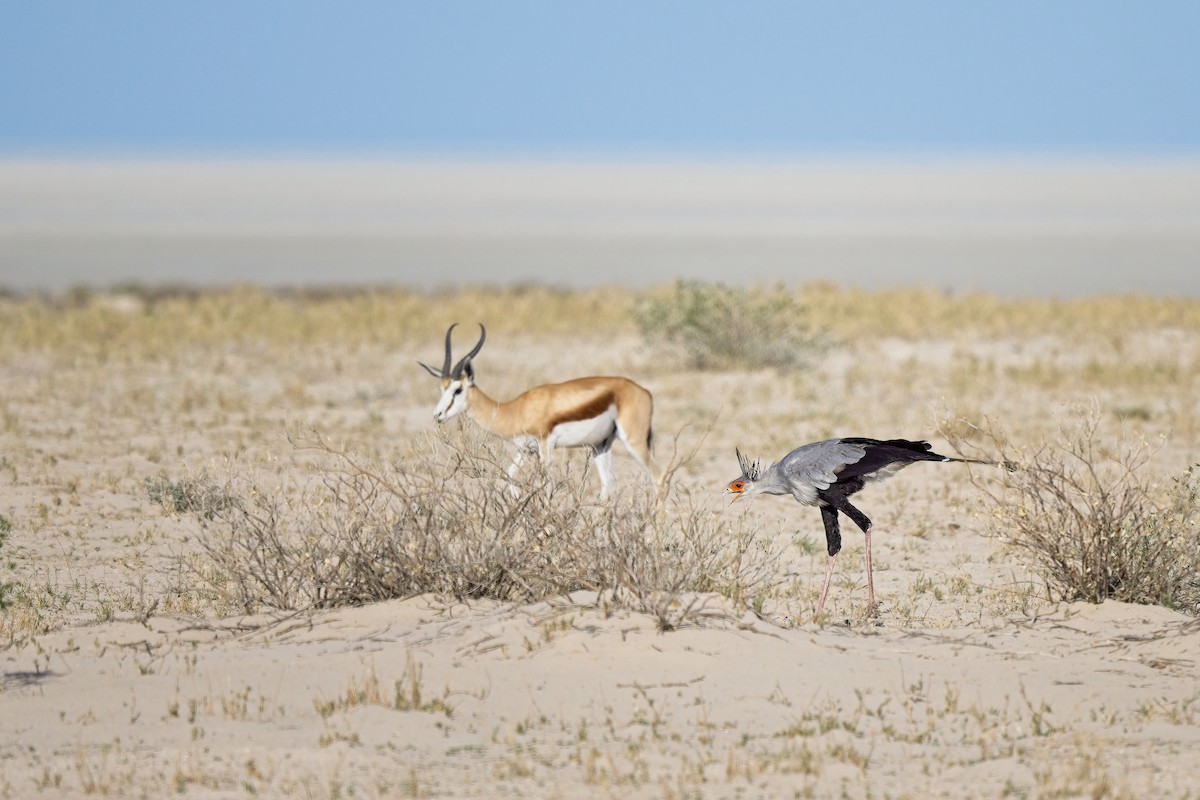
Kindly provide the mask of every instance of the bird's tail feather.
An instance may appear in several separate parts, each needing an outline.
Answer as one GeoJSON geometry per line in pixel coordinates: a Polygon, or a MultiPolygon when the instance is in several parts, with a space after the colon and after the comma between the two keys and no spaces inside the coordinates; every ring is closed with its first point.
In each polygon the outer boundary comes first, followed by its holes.
{"type": "Polygon", "coordinates": [[[946,462],[978,464],[988,466],[1000,467],[1009,472],[1013,472],[1019,469],[1019,465],[1015,462],[1005,460],[997,461],[984,460],[980,459],[944,457],[946,462]]]}

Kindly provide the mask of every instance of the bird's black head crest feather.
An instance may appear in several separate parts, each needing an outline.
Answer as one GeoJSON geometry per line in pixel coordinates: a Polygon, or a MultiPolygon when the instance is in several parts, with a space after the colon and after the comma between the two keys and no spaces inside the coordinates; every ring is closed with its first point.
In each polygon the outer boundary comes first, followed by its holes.
{"type": "Polygon", "coordinates": [[[751,481],[757,481],[761,475],[760,462],[756,460],[752,461],[736,447],[735,449],[740,466],[744,478],[751,481]]]}

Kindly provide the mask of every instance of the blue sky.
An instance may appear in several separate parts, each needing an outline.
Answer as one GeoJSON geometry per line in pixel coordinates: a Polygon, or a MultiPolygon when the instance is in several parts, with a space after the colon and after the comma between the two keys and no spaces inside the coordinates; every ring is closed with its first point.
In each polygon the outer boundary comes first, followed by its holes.
{"type": "Polygon", "coordinates": [[[1200,3],[1194,2],[623,2],[294,2],[71,2],[4,0],[0,39],[0,154],[275,153],[808,153],[1047,152],[1196,154],[1200,149],[1200,3]]]}

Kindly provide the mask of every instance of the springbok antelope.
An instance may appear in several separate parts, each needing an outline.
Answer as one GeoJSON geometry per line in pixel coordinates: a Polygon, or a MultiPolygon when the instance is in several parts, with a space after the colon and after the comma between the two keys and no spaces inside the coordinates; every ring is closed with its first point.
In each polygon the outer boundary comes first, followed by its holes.
{"type": "Polygon", "coordinates": [[[607,376],[581,377],[561,383],[536,386],[505,402],[497,402],[476,385],[472,361],[484,344],[487,329],[480,323],[481,335],[476,345],[451,368],[451,338],[456,322],[446,331],[444,361],[440,371],[418,361],[419,365],[441,381],[443,391],[434,411],[434,419],[440,424],[463,412],[490,433],[511,440],[516,446],[516,456],[508,471],[511,478],[528,454],[537,453],[544,463],[548,463],[553,448],[590,448],[601,483],[601,499],[609,495],[614,483],[611,460],[613,443],[618,437],[655,482],[657,491],[661,492],[663,476],[652,460],[650,449],[652,442],[652,395],[648,390],[627,378],[607,376]]]}

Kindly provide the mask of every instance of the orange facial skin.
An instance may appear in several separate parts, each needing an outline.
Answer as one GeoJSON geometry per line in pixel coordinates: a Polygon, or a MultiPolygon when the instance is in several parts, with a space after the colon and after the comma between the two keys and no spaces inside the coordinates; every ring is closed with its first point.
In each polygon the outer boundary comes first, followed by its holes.
{"type": "Polygon", "coordinates": [[[728,485],[726,493],[737,495],[740,497],[744,491],[745,487],[744,481],[740,480],[735,480],[728,485]]]}

